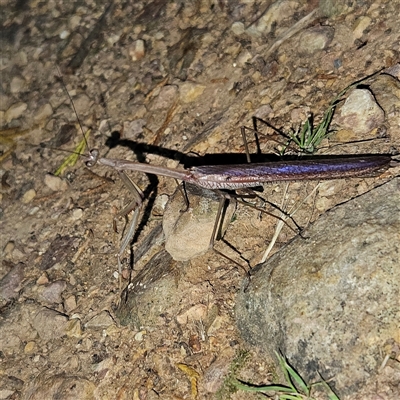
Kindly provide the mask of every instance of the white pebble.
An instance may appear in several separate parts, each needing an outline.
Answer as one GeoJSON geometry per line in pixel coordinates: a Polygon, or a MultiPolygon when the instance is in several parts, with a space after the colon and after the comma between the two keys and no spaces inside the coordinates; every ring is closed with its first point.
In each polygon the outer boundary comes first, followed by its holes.
{"type": "Polygon", "coordinates": [[[64,40],[65,39],[70,35],[70,32],[66,30],[64,30],[60,33],[59,37],[60,35],[60,38],[64,40]]]}
{"type": "Polygon", "coordinates": [[[81,218],[83,215],[83,210],[80,208],[75,208],[72,212],[72,218],[73,220],[77,220],[81,218]]]}

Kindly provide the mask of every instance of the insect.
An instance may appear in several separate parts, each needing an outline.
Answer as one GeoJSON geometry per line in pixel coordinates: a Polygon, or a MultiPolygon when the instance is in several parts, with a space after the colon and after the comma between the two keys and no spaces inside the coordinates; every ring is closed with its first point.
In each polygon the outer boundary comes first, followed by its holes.
{"type": "Polygon", "coordinates": [[[370,175],[388,168],[392,158],[386,155],[377,155],[340,158],[323,158],[308,160],[282,161],[269,163],[220,165],[209,165],[194,167],[187,170],[182,170],[155,166],[147,164],[115,159],[100,158],[97,150],[92,150],[86,165],[91,167],[98,163],[114,168],[119,171],[124,170],[136,171],[169,177],[187,182],[208,189],[235,189],[255,187],[270,182],[304,180],[336,179],[340,178],[370,175]]]}
{"type": "MultiPolygon", "coordinates": [[[[124,184],[131,193],[133,198],[129,204],[114,217],[114,229],[118,218],[127,215],[130,211],[134,212],[118,251],[118,265],[119,273],[121,277],[122,265],[121,260],[126,248],[132,240],[139,220],[140,211],[144,198],[143,191],[127,176],[126,171],[133,171],[173,178],[180,181],[192,184],[201,188],[217,191],[222,196],[209,246],[213,248],[214,241],[221,222],[221,216],[225,201],[229,196],[224,191],[261,186],[265,183],[270,182],[310,180],[337,179],[347,177],[355,177],[370,176],[384,171],[389,167],[392,160],[390,155],[376,155],[354,156],[335,158],[310,158],[303,160],[293,160],[263,163],[257,163],[222,165],[207,165],[192,167],[188,169],[170,168],[126,160],[100,157],[99,149],[91,149],[86,157],[86,166],[91,168],[98,164],[110,167],[117,171],[124,184]]],[[[215,249],[215,251],[247,271],[245,267],[215,249]]],[[[79,123],[80,122],[71,98],[68,94],[79,123]]],[[[247,159],[249,160],[248,150],[247,159]]]]}
{"type": "MultiPolygon", "coordinates": [[[[168,177],[195,185],[202,188],[220,191],[254,187],[270,182],[306,180],[336,179],[340,178],[366,176],[382,172],[389,167],[392,157],[385,155],[357,156],[343,158],[328,158],[249,164],[219,165],[209,165],[193,167],[189,169],[176,169],[157,166],[125,160],[104,158],[99,157],[99,150],[95,149],[90,151],[86,165],[91,168],[98,163],[112,168],[118,171],[122,180],[135,199],[117,216],[122,216],[134,209],[134,215],[121,245],[118,255],[119,268],[121,269],[121,257],[134,234],[137,224],[143,197],[141,190],[132,182],[125,172],[129,170],[168,177]]],[[[223,204],[221,201],[209,247],[212,247],[219,224],[223,204]]],[[[217,251],[225,257],[232,261],[230,258],[217,251]]]]}

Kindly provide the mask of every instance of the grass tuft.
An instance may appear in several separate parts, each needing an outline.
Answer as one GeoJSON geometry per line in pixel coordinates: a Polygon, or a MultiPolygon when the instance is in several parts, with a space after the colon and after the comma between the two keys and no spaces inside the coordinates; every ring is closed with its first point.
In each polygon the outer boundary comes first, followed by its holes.
{"type": "Polygon", "coordinates": [[[267,395],[272,394],[277,395],[279,400],[301,400],[305,399],[314,400],[312,393],[313,387],[322,386],[329,400],[339,400],[339,397],[335,394],[326,381],[322,380],[319,382],[308,384],[305,381],[300,375],[287,361],[282,355],[276,353],[281,368],[285,379],[285,384],[281,385],[280,384],[264,385],[255,385],[235,379],[230,381],[231,386],[233,384],[237,389],[248,392],[253,392],[267,394],[267,395]]]}
{"type": "Polygon", "coordinates": [[[336,107],[343,100],[343,96],[350,90],[366,83],[366,81],[371,79],[381,73],[381,70],[375,73],[358,81],[354,82],[341,91],[330,103],[327,109],[324,113],[321,122],[314,126],[314,119],[313,115],[309,116],[305,122],[296,130],[285,135],[288,139],[279,152],[280,156],[284,155],[289,146],[293,143],[296,145],[301,153],[311,154],[315,153],[318,148],[321,144],[323,140],[327,139],[334,131],[329,129],[331,124],[336,107]]]}

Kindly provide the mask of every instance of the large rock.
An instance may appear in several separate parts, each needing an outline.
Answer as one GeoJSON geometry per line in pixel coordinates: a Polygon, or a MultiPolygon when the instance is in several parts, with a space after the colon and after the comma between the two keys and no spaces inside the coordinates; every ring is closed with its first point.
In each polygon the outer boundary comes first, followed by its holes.
{"type": "MultiPolygon", "coordinates": [[[[335,208],[319,219],[306,233],[307,239],[298,238],[256,269],[250,283],[238,297],[236,312],[238,325],[244,339],[272,356],[274,351],[281,351],[295,368],[309,381],[319,381],[318,372],[335,389],[342,399],[366,398],[376,390],[376,383],[382,371],[381,366],[390,349],[390,345],[399,341],[400,301],[400,179],[397,178],[363,195],[335,208]]],[[[392,384],[399,390],[400,377],[398,373],[392,384]]]]}

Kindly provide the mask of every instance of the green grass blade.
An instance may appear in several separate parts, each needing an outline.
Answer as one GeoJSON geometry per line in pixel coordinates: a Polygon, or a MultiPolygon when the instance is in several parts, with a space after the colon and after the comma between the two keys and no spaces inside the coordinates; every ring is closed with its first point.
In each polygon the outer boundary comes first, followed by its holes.
{"type": "Polygon", "coordinates": [[[90,134],[90,130],[88,130],[85,134],[84,136],[75,149],[73,153],[68,156],[58,168],[53,175],[57,176],[61,175],[67,167],[72,166],[74,166],[83,153],[86,147],[87,141],[90,134]]]}
{"type": "Polygon", "coordinates": [[[309,396],[310,392],[310,390],[308,386],[299,374],[286,362],[285,363],[285,367],[287,370],[289,374],[292,381],[302,392],[308,396],[309,396]]]}
{"type": "Polygon", "coordinates": [[[326,381],[320,375],[321,381],[315,383],[311,385],[314,386],[323,386],[328,396],[329,400],[340,400],[339,398],[326,381]]]}
{"type": "Polygon", "coordinates": [[[282,370],[285,376],[285,381],[286,379],[287,384],[291,386],[294,392],[298,392],[298,388],[307,396],[309,396],[310,391],[309,387],[303,379],[290,365],[283,356],[282,356],[275,351],[276,357],[277,355],[282,370]]]}
{"type": "Polygon", "coordinates": [[[295,386],[293,384],[288,371],[286,367],[286,362],[283,356],[282,356],[276,352],[275,353],[279,361],[280,366],[282,371],[283,372],[286,383],[290,386],[292,392],[296,392],[297,390],[295,386]]]}

